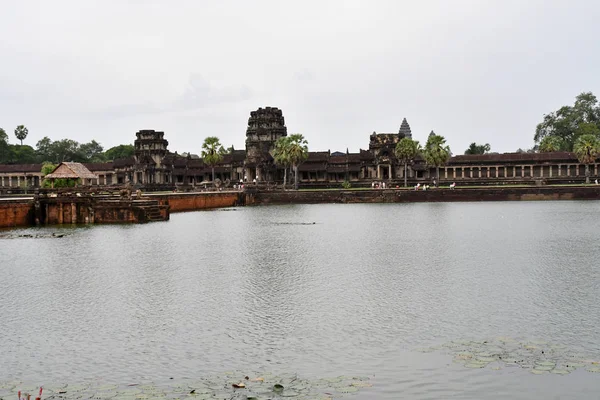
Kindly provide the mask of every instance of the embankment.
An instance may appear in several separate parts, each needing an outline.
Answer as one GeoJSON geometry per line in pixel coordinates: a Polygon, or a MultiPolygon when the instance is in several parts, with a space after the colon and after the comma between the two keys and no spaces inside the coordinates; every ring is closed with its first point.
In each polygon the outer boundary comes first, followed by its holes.
{"type": "Polygon", "coordinates": [[[493,188],[433,189],[425,191],[403,190],[330,190],[271,192],[256,192],[254,201],[257,204],[306,204],[329,203],[398,203],[411,202],[494,201],[564,200],[600,200],[600,187],[581,187],[530,187],[508,188],[493,188]]]}
{"type": "Polygon", "coordinates": [[[168,205],[170,212],[179,212],[237,206],[243,206],[248,204],[252,204],[254,195],[241,192],[193,192],[191,193],[155,194],[148,194],[148,197],[158,200],[161,205],[168,205]]]}
{"type": "Polygon", "coordinates": [[[0,228],[7,227],[26,226],[34,224],[34,207],[33,200],[29,199],[0,199],[0,228]]]}

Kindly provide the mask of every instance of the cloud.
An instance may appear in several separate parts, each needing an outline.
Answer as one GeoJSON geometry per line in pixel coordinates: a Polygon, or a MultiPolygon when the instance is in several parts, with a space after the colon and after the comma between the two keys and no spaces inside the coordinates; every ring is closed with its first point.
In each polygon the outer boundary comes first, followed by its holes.
{"type": "Polygon", "coordinates": [[[237,103],[251,99],[253,95],[253,91],[247,86],[243,85],[236,85],[219,87],[210,83],[199,74],[195,73],[190,75],[188,82],[182,94],[178,96],[173,100],[169,102],[147,102],[132,104],[123,104],[109,107],[93,111],[92,113],[97,116],[115,118],[123,118],[147,114],[170,113],[208,109],[217,106],[225,104],[237,103]]]}

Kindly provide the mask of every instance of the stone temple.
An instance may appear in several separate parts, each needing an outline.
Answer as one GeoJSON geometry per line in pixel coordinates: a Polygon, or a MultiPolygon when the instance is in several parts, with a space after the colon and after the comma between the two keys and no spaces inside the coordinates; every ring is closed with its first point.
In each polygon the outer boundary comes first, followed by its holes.
{"type": "MultiPolygon", "coordinates": [[[[231,149],[214,169],[216,176],[212,176],[212,168],[201,159],[170,152],[164,131],[142,130],[136,133],[134,157],[107,162],[85,164],[88,169],[99,177],[93,184],[104,185],[117,185],[130,184],[143,187],[147,190],[162,190],[175,187],[193,187],[217,178],[227,185],[232,185],[241,181],[252,182],[256,179],[259,185],[270,185],[282,183],[284,174],[283,168],[274,163],[271,152],[277,139],[288,134],[282,110],[275,107],[264,107],[251,112],[246,127],[245,150],[231,149]]],[[[355,153],[334,151],[312,151],[305,162],[299,166],[299,184],[305,187],[341,187],[341,182],[348,181],[354,186],[370,186],[373,181],[387,181],[389,186],[404,184],[404,166],[399,162],[394,153],[395,146],[404,137],[412,138],[412,131],[405,117],[396,133],[372,133],[369,137],[368,148],[355,153]]],[[[550,183],[582,182],[585,178],[585,166],[581,164],[573,153],[565,152],[545,153],[514,153],[453,156],[440,170],[440,181],[462,184],[492,184],[521,183],[543,181],[550,183]]],[[[24,188],[39,186],[42,179],[40,163],[23,165],[0,165],[0,190],[5,192],[24,188]]],[[[408,167],[407,178],[410,184],[431,182],[435,175],[435,168],[426,164],[421,158],[408,167]]],[[[599,169],[598,162],[590,166],[591,176],[598,177],[599,169]]],[[[310,132],[306,136],[310,144],[310,132]]]]}

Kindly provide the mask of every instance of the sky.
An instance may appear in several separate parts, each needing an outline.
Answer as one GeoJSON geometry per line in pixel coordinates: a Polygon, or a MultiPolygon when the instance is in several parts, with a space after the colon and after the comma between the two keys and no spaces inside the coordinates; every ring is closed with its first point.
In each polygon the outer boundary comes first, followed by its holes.
{"type": "Polygon", "coordinates": [[[8,132],[12,143],[18,143],[12,132],[19,123],[27,126],[30,133],[24,143],[34,146],[44,135],[54,140],[69,138],[83,143],[95,139],[106,148],[133,142],[138,129],[164,130],[171,151],[199,153],[205,136],[218,136],[223,144],[243,150],[249,112],[268,105],[282,109],[289,133],[303,133],[312,151],[338,151],[368,149],[369,134],[397,132],[404,117],[408,119],[414,138],[424,143],[431,129],[445,137],[454,154],[462,154],[471,142],[490,143],[493,152],[508,152],[531,147],[536,124],[542,120],[543,115],[571,103],[580,92],[591,91],[600,96],[600,54],[597,43],[600,33],[600,2],[579,0],[389,0],[301,0],[104,0],[0,1],[0,126],[8,132]]]}

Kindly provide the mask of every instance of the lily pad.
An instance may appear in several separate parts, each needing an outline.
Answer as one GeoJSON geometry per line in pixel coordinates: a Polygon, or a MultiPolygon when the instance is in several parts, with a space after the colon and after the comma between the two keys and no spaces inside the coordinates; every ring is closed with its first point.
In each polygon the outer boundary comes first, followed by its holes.
{"type": "Polygon", "coordinates": [[[550,372],[549,371],[543,370],[541,370],[533,369],[529,371],[532,373],[538,375],[546,374],[550,372]]]}
{"type": "Polygon", "coordinates": [[[589,371],[587,372],[600,373],[600,366],[592,366],[594,367],[590,367],[585,370],[589,371]]]}
{"type": "Polygon", "coordinates": [[[342,393],[355,393],[359,391],[358,387],[350,386],[344,386],[346,387],[342,387],[336,388],[336,391],[342,393]]]}
{"type": "Polygon", "coordinates": [[[553,369],[550,373],[562,375],[566,375],[570,373],[570,371],[566,369],[553,369]]]}

